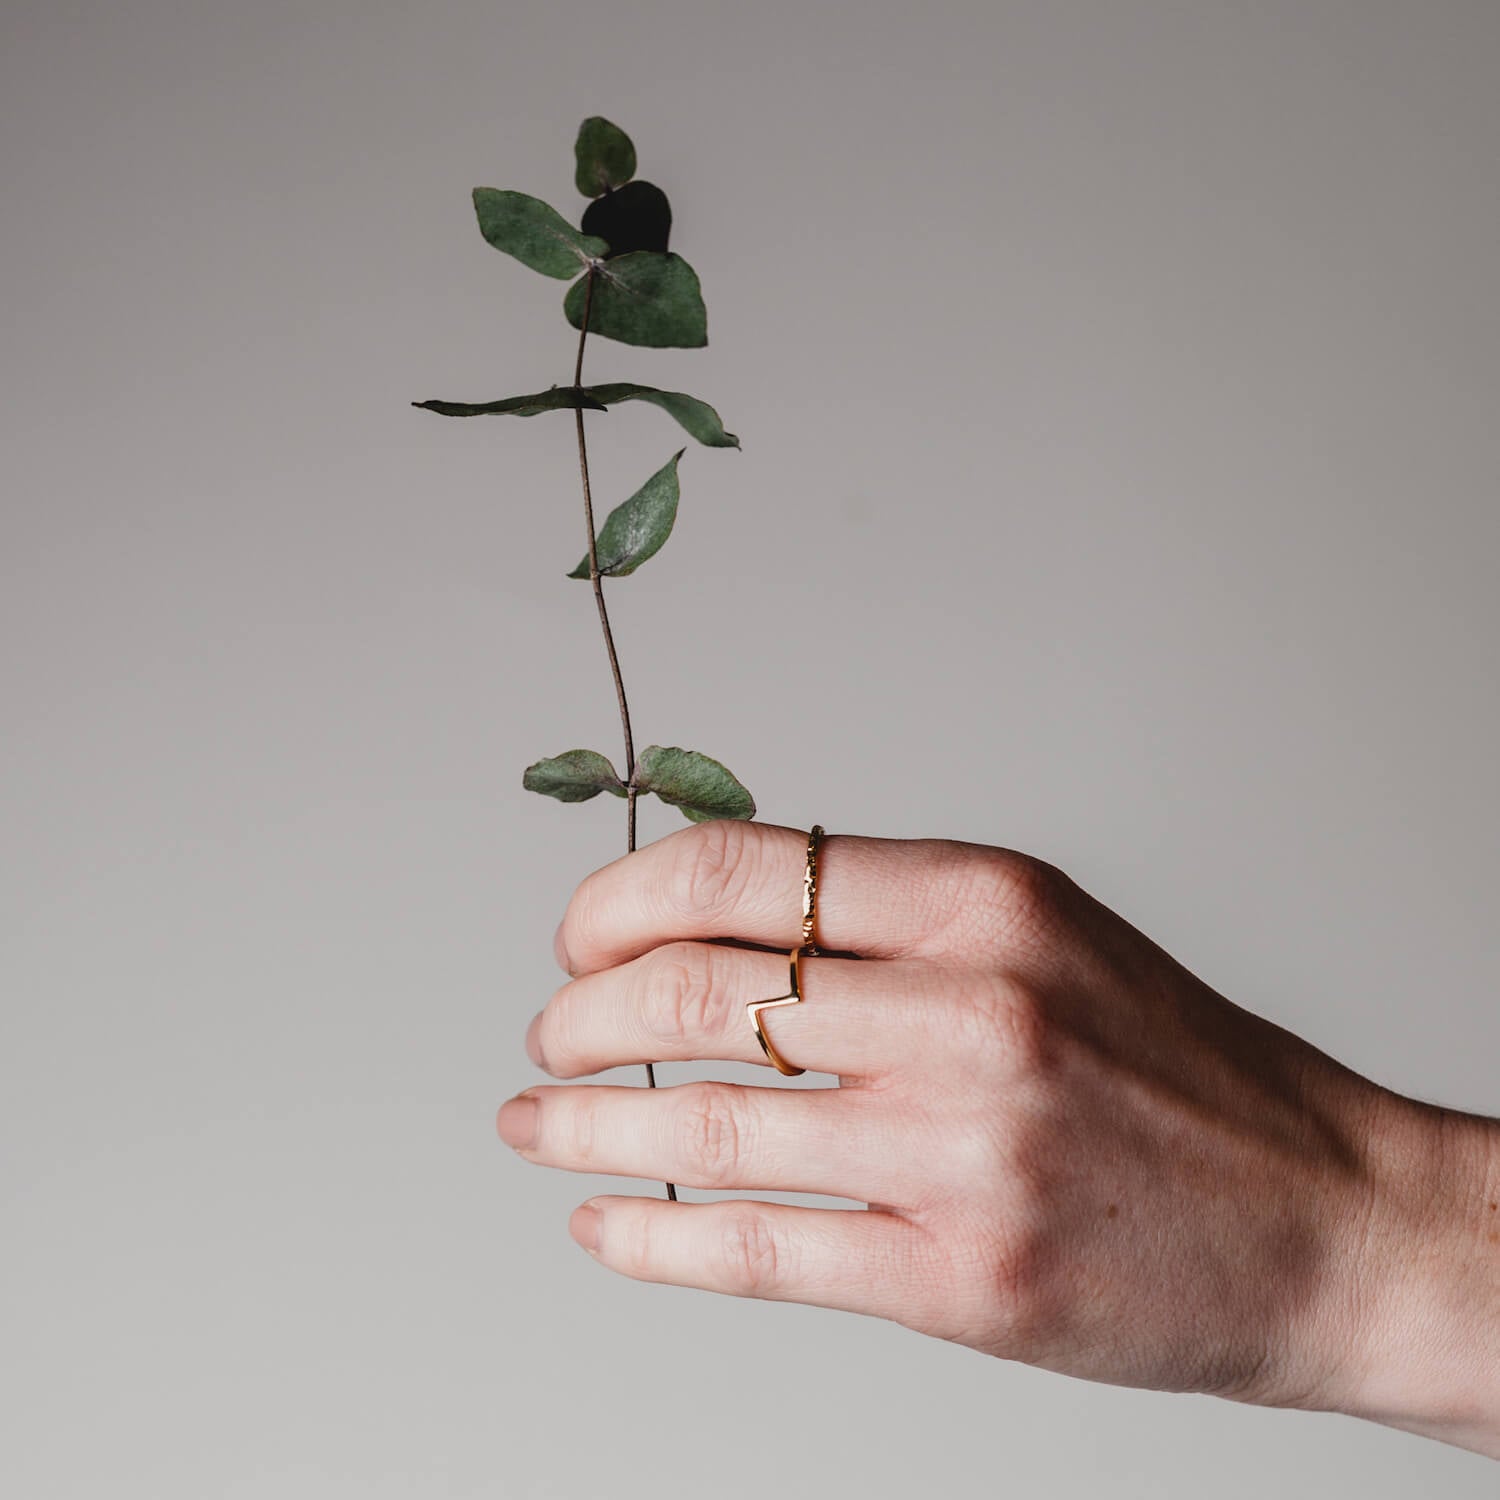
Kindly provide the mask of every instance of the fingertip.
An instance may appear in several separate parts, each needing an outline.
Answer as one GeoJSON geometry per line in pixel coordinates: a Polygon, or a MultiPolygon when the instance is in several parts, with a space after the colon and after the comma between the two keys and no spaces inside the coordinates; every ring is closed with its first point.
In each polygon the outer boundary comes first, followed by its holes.
{"type": "Polygon", "coordinates": [[[540,1028],[543,1012],[539,1011],[529,1024],[525,1035],[524,1044],[527,1055],[534,1065],[543,1071],[547,1070],[545,1057],[540,1041],[540,1028]]]}
{"type": "Polygon", "coordinates": [[[597,1254],[602,1236],[602,1212],[592,1200],[579,1206],[570,1217],[568,1227],[570,1235],[581,1247],[593,1254],[597,1254]]]}

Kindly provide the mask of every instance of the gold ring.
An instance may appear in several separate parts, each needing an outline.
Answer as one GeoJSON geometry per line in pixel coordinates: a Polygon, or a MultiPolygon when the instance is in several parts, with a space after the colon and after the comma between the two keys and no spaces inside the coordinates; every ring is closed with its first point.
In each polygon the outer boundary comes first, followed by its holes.
{"type": "Polygon", "coordinates": [[[822,826],[814,825],[809,835],[807,847],[807,862],[804,883],[802,926],[802,943],[789,951],[789,990],[786,994],[748,1003],[747,1008],[758,1042],[769,1061],[784,1076],[797,1076],[805,1071],[786,1062],[765,1032],[762,1011],[798,1003],[802,1000],[801,961],[804,956],[815,956],[821,952],[815,942],[817,883],[817,859],[819,844],[824,832],[822,826]]]}
{"type": "Polygon", "coordinates": [[[804,879],[801,949],[811,955],[816,955],[821,951],[816,944],[814,929],[816,910],[818,871],[817,858],[824,831],[821,825],[813,825],[809,834],[806,852],[806,866],[804,879]]]}

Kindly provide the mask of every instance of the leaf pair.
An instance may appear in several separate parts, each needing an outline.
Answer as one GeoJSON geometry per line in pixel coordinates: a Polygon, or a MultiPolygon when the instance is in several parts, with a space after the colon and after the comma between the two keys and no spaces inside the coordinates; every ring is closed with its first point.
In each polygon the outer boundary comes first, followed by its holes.
{"type": "Polygon", "coordinates": [[[412,405],[447,416],[460,417],[494,414],[509,414],[529,417],[548,411],[566,409],[605,410],[619,402],[637,400],[653,404],[671,415],[688,434],[706,446],[739,448],[739,438],[725,430],[716,409],[691,395],[625,382],[590,387],[553,387],[546,391],[484,403],[465,403],[440,400],[415,401],[412,405]]]}
{"type": "Polygon", "coordinates": [[[640,250],[666,252],[671,228],[671,209],[664,191],[649,182],[635,181],[636,155],[632,141],[620,128],[602,117],[592,116],[582,122],[575,144],[575,183],[580,193],[594,200],[584,214],[580,225],[584,234],[604,238],[611,247],[606,259],[640,250]]]}
{"type": "Polygon", "coordinates": [[[585,222],[613,230],[615,242],[573,228],[552,206],[526,193],[488,187],[474,187],[474,210],[483,239],[534,271],[564,281],[577,275],[561,305],[573,329],[582,329],[586,308],[589,333],[644,348],[694,350],[708,343],[708,315],[694,269],[666,248],[666,234],[640,228],[639,222],[605,214],[585,214],[585,222]]]}
{"type": "MultiPolygon", "coordinates": [[[[655,793],[662,801],[679,808],[690,821],[699,822],[722,818],[752,819],[757,809],[749,792],[723,764],[701,753],[676,747],[648,746],[638,756],[634,782],[638,793],[655,793]]],[[[579,749],[533,763],[523,774],[523,788],[567,802],[587,801],[605,790],[623,799],[628,791],[607,757],[597,752],[579,749]]]]}

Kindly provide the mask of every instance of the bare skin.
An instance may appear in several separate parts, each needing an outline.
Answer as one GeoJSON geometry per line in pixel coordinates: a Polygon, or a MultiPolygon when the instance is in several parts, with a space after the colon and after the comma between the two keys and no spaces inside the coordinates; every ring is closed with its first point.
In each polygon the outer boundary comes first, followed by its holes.
{"type": "Polygon", "coordinates": [[[813,1192],[851,1199],[865,1208],[811,1208],[740,1199],[703,1203],[603,1194],[574,1210],[569,1231],[606,1266],[634,1278],[869,1313],[998,1356],[1098,1381],[1356,1415],[1500,1456],[1500,1122],[1416,1103],[1362,1078],[1295,1036],[1231,1004],[1052,866],[1013,851],[962,842],[828,835],[821,844],[817,939],[825,955],[803,960],[804,1003],[765,1012],[767,1029],[789,1063],[838,1078],[833,1088],[780,1087],[746,1018],[746,1002],[787,992],[787,950],[799,941],[805,831],[722,820],[688,827],[594,872],[572,894],[555,945],[569,980],[532,1022],[525,1043],[534,1063],[561,1080],[648,1061],[724,1059],[767,1066],[768,1087],[697,1082],[655,1089],[580,1083],[528,1088],[500,1110],[500,1135],[532,1163],[720,1190],[813,1192]]]}

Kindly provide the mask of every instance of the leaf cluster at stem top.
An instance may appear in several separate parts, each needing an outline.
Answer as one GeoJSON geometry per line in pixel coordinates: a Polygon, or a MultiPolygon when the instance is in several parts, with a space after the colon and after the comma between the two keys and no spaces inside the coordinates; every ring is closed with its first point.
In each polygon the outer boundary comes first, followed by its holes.
{"type": "Polygon", "coordinates": [[[492,415],[532,416],[553,410],[575,412],[590,548],[568,576],[593,582],[617,690],[632,781],[624,783],[602,753],[579,748],[536,762],[522,776],[525,788],[568,802],[589,800],[602,791],[630,799],[629,844],[634,847],[634,798],[651,792],[692,820],[754,817],[756,805],[746,789],[722,763],[697,751],[652,745],[634,757],[628,710],[602,591],[603,577],[629,575],[660,550],[673,530],[679,503],[679,451],[594,531],[582,415],[631,400],[656,405],[706,447],[739,447],[711,405],[686,393],[628,382],[582,386],[583,341],[589,333],[635,346],[694,348],[707,344],[706,312],[698,278],[690,263],[667,248],[673,220],[666,196],[656,185],[636,179],[636,148],[623,130],[599,115],[582,121],[575,143],[575,186],[590,201],[577,228],[547,202],[518,191],[476,186],[471,195],[480,231],[487,243],[542,275],[571,282],[563,301],[566,320],[581,333],[574,384],[490,402],[421,401],[412,404],[449,417],[492,415]]]}

